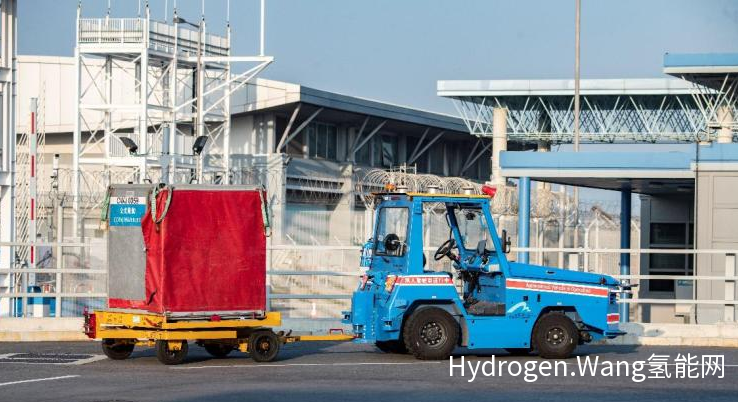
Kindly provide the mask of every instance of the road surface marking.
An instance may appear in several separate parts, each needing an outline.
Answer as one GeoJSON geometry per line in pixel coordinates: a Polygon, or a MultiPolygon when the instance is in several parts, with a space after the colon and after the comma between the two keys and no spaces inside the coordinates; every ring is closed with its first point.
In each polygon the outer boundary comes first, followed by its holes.
{"type": "Polygon", "coordinates": [[[64,376],[50,377],[44,378],[32,379],[16,381],[10,382],[0,383],[0,387],[3,386],[13,385],[27,383],[39,382],[44,381],[48,381],[66,379],[80,377],[79,375],[66,375],[64,376]]]}
{"type": "Polygon", "coordinates": [[[441,364],[441,361],[428,361],[426,362],[368,362],[346,363],[296,363],[274,364],[252,364],[230,365],[219,365],[197,366],[171,367],[169,369],[178,370],[199,369],[222,368],[238,368],[285,367],[317,366],[357,366],[380,365],[408,365],[431,364],[441,364]]]}
{"type": "Polygon", "coordinates": [[[51,357],[41,355],[37,356],[29,357],[22,356],[26,353],[9,353],[9,354],[0,354],[0,364],[10,364],[57,365],[82,365],[106,359],[108,358],[104,355],[87,355],[91,357],[79,359],[66,357],[63,355],[55,355],[51,357]],[[45,360],[53,360],[51,361],[43,361],[45,360]]]}

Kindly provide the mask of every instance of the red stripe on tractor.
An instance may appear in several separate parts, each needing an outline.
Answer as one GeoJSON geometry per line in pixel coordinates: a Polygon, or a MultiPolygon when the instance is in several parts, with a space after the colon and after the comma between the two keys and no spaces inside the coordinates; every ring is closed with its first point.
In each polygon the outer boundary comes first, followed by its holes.
{"type": "Polygon", "coordinates": [[[619,313],[612,313],[607,315],[607,323],[609,324],[614,323],[618,323],[620,319],[619,313]]]}
{"type": "Polygon", "coordinates": [[[594,287],[584,286],[566,283],[542,282],[534,281],[528,281],[509,279],[505,282],[508,288],[519,289],[544,291],[589,296],[608,297],[609,293],[607,288],[594,287]]]}
{"type": "Polygon", "coordinates": [[[395,284],[402,285],[439,285],[454,284],[451,278],[447,276],[399,276],[396,280],[395,284]]]}

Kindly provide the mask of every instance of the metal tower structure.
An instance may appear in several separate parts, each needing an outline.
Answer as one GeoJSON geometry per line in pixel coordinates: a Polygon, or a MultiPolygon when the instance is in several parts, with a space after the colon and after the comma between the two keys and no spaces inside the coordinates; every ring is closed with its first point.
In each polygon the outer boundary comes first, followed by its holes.
{"type": "MultiPolygon", "coordinates": [[[[0,5],[0,74],[1,118],[0,127],[2,131],[0,165],[0,241],[7,242],[15,242],[15,165],[16,153],[15,149],[16,139],[15,118],[16,70],[17,0],[1,0],[0,5]]],[[[0,269],[11,269],[14,259],[14,249],[9,246],[2,246],[0,250],[0,269]]],[[[0,274],[0,288],[9,286],[9,275],[0,274]]]]}
{"type": "Polygon", "coordinates": [[[262,0],[262,28],[261,51],[259,56],[233,56],[231,49],[231,26],[226,20],[225,36],[209,33],[204,14],[196,24],[181,18],[175,7],[172,23],[157,21],[151,18],[148,1],[138,18],[111,18],[110,13],[102,18],[87,18],[82,16],[82,5],[78,6],[76,56],[76,117],[74,134],[72,179],[74,226],[79,231],[79,217],[101,201],[106,187],[110,182],[159,182],[176,183],[197,181],[228,184],[230,180],[230,97],[273,61],[272,57],[264,55],[263,36],[264,13],[262,0]],[[236,73],[232,67],[236,63],[243,67],[236,73]]]}
{"type": "MultiPolygon", "coordinates": [[[[712,140],[716,137],[714,132],[707,130],[706,114],[702,102],[715,102],[722,96],[710,88],[697,88],[684,81],[664,79],[627,79],[623,80],[582,80],[581,96],[580,137],[582,142],[597,143],[673,143],[712,140]]],[[[573,82],[569,80],[502,80],[498,81],[439,81],[438,94],[452,99],[460,115],[473,135],[493,137],[494,118],[494,109],[506,109],[507,139],[526,142],[571,143],[574,139],[574,99],[573,82]]]]}

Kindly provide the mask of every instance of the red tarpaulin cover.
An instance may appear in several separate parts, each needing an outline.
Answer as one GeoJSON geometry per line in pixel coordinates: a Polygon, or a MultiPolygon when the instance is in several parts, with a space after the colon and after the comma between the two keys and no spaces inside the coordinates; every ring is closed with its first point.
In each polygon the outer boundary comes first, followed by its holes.
{"type": "MultiPolygon", "coordinates": [[[[149,206],[142,220],[142,230],[146,248],[145,301],[109,299],[109,307],[142,309],[159,313],[235,312],[264,311],[266,306],[266,242],[262,212],[261,198],[258,190],[207,189],[174,188],[169,209],[160,224],[153,222],[149,206]]],[[[167,192],[163,191],[157,197],[157,215],[161,215],[166,202],[167,192]]]]}

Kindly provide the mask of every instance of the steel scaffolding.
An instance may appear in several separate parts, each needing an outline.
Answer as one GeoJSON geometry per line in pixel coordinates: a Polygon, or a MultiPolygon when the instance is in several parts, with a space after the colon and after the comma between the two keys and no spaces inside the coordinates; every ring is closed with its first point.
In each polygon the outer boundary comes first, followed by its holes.
{"type": "Polygon", "coordinates": [[[81,4],[78,8],[76,49],[76,115],[73,145],[73,174],[72,187],[75,230],[79,231],[80,214],[91,210],[100,199],[94,195],[103,191],[115,176],[129,182],[159,182],[176,183],[197,181],[228,184],[231,179],[230,158],[230,98],[274,60],[262,53],[257,56],[232,56],[230,23],[226,22],[226,36],[208,33],[204,14],[196,24],[183,19],[174,9],[172,24],[153,20],[147,3],[139,18],[83,18],[81,4]],[[233,63],[241,63],[244,67],[236,73],[232,68],[233,63]]]}

